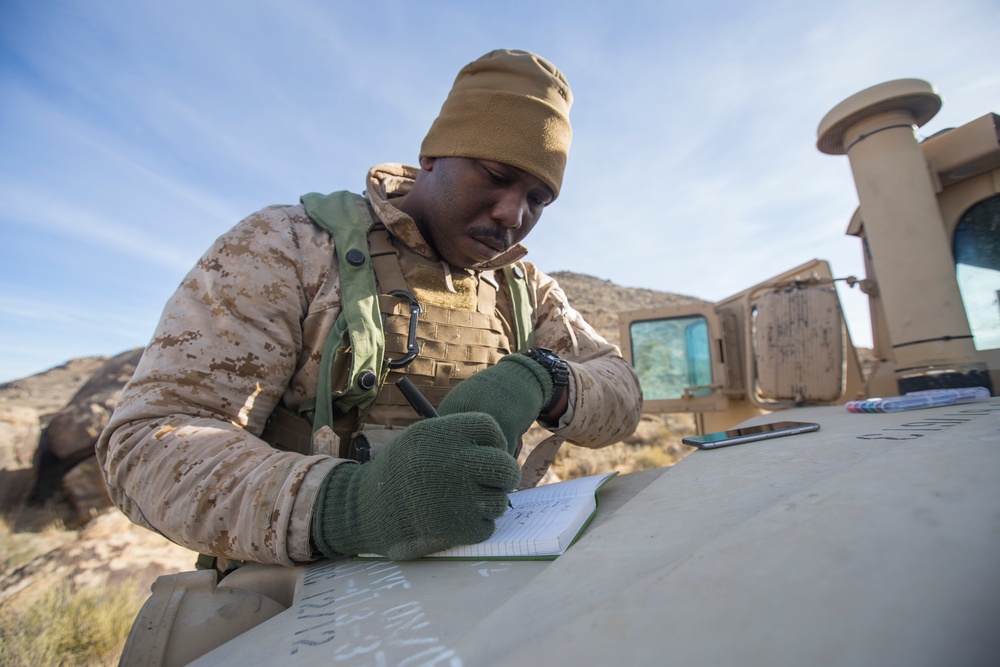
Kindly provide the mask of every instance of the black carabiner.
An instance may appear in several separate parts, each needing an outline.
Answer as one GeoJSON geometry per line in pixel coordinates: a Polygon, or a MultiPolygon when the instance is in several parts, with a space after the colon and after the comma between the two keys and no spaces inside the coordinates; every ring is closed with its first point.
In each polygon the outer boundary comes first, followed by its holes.
{"type": "Polygon", "coordinates": [[[418,317],[421,312],[421,306],[412,293],[402,290],[392,290],[387,294],[406,299],[409,303],[410,318],[407,345],[407,354],[399,359],[395,360],[386,359],[388,367],[393,369],[403,367],[409,364],[419,354],[419,347],[416,336],[417,330],[418,317]]]}

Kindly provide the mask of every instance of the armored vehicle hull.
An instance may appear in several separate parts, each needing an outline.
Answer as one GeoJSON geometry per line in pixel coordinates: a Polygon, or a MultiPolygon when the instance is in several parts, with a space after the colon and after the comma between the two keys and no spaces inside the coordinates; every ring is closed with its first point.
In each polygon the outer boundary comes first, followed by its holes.
{"type": "MultiPolygon", "coordinates": [[[[983,402],[902,413],[852,414],[840,407],[794,409],[794,418],[821,424],[818,432],[691,454],[676,467],[616,477],[601,491],[599,512],[578,543],[554,561],[378,562],[342,559],[291,569],[249,566],[203,594],[216,596],[244,584],[290,602],[285,610],[200,657],[193,664],[371,665],[694,664],[730,665],[996,665],[1000,659],[1000,640],[994,625],[1000,614],[1000,484],[1000,398],[983,402]],[[277,594],[258,584],[277,576],[285,590],[277,594]]],[[[180,648],[197,653],[189,620],[160,645],[166,650],[188,633],[180,648]]],[[[200,621],[225,627],[221,617],[200,621]]]]}

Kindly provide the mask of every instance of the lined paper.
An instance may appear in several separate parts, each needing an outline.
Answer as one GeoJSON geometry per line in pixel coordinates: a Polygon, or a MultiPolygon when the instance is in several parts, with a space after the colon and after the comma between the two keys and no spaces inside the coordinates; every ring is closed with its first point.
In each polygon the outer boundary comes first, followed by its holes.
{"type": "Polygon", "coordinates": [[[478,544],[459,546],[429,555],[426,558],[492,558],[556,556],[564,552],[597,509],[596,495],[602,484],[618,473],[612,472],[523,490],[509,495],[512,506],[497,522],[497,529],[490,538],[478,544]]]}

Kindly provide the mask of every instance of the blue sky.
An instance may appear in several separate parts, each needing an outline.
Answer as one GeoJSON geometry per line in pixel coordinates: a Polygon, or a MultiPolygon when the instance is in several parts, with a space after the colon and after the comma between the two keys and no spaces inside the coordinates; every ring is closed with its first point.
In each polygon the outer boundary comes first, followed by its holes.
{"type": "MultiPolygon", "coordinates": [[[[717,300],[817,256],[830,260],[837,275],[863,275],[859,242],[843,234],[857,201],[846,158],[822,155],[815,149],[816,127],[829,108],[863,88],[891,79],[922,78],[935,84],[946,101],[943,109],[920,133],[926,135],[1000,109],[1000,75],[996,55],[1000,6],[995,0],[798,2],[794,1],[520,2],[321,2],[317,0],[89,0],[1,0],[0,13],[0,382],[46,370],[73,357],[120,352],[147,343],[166,299],[208,245],[238,220],[267,204],[294,203],[305,191],[360,190],[369,165],[388,161],[415,162],[420,143],[461,65],[496,47],[538,51],[562,69],[574,90],[574,142],[561,196],[526,242],[541,270],[584,272],[625,286],[650,288],[717,300]]],[[[855,291],[841,290],[855,342],[870,346],[866,303],[855,291]]]]}

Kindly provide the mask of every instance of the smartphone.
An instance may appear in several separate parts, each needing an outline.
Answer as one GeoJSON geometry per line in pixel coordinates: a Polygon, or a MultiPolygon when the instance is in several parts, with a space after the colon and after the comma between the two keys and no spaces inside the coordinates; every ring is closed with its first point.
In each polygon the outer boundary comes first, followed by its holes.
{"type": "Polygon", "coordinates": [[[784,421],[764,425],[747,427],[686,437],[682,439],[682,443],[695,446],[704,449],[710,449],[808,432],[819,430],[820,424],[801,422],[784,421]]]}

